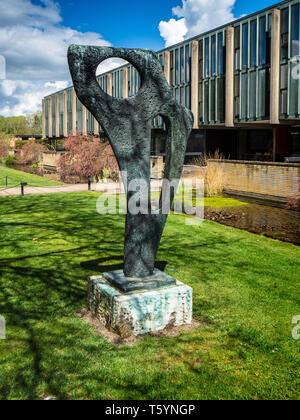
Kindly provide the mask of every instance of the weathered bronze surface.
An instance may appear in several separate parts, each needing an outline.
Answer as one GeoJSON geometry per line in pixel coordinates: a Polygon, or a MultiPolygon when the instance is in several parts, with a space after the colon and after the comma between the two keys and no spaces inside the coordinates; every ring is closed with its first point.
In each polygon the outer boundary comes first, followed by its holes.
{"type": "Polygon", "coordinates": [[[164,199],[173,202],[175,191],[171,188],[171,196],[161,197],[160,204],[160,211],[154,214],[151,210],[150,189],[150,166],[151,126],[153,118],[159,115],[163,117],[167,130],[166,162],[164,178],[171,182],[180,179],[183,167],[187,143],[193,124],[193,116],[190,110],[182,106],[174,99],[172,90],[168,84],[159,61],[155,52],[149,50],[116,48],[72,45],[69,49],[68,56],[69,65],[76,93],[79,99],[99,122],[108,138],[114,151],[121,171],[127,173],[127,181],[125,187],[128,204],[134,193],[127,188],[131,181],[141,179],[146,182],[149,214],[127,214],[126,219],[124,261],[124,276],[131,278],[145,278],[153,276],[156,256],[168,214],[163,214],[164,199]],[[96,77],[96,71],[99,64],[103,61],[113,57],[118,57],[126,60],[138,70],[141,78],[141,88],[136,95],[127,99],[117,99],[105,93],[98,84],[96,77]]]}

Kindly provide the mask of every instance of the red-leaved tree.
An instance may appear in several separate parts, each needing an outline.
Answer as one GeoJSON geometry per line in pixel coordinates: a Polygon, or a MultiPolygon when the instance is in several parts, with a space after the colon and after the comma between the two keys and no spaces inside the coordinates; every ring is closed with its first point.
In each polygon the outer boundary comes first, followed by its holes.
{"type": "Polygon", "coordinates": [[[300,178],[298,178],[298,189],[295,195],[289,197],[288,202],[288,208],[291,209],[300,211],[300,178]]]}
{"type": "Polygon", "coordinates": [[[4,158],[4,157],[8,156],[9,152],[9,146],[7,141],[1,138],[0,139],[0,158],[4,158]]]}
{"type": "Polygon", "coordinates": [[[80,133],[77,133],[76,136],[70,134],[64,142],[66,153],[61,156],[58,163],[62,174],[65,175],[87,177],[91,176],[95,177],[97,181],[100,177],[103,170],[107,170],[111,174],[119,169],[112,148],[108,142],[104,142],[91,136],[84,136],[80,133]]]}
{"type": "Polygon", "coordinates": [[[20,150],[19,152],[18,161],[20,164],[28,165],[33,164],[38,164],[42,157],[42,154],[45,149],[45,147],[39,143],[33,140],[29,140],[20,150]]]}

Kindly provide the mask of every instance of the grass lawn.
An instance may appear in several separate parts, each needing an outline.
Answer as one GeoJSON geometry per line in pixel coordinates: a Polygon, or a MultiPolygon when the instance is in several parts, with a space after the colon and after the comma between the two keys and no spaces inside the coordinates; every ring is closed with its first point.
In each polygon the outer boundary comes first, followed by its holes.
{"type": "Polygon", "coordinates": [[[62,185],[59,182],[39,176],[26,173],[21,171],[6,167],[0,165],[0,188],[6,188],[6,175],[8,178],[8,187],[12,187],[17,185],[21,182],[27,182],[31,186],[51,186],[62,185]]]}
{"type": "Polygon", "coordinates": [[[170,215],[164,234],[157,260],[161,268],[165,263],[165,271],[194,288],[194,317],[202,323],[194,332],[181,334],[178,338],[158,338],[146,336],[133,347],[116,347],[95,334],[92,329],[77,316],[76,311],[87,304],[87,276],[122,268],[124,216],[101,216],[96,213],[97,193],[64,194],[0,198],[1,257],[0,262],[0,312],[7,320],[7,340],[0,340],[0,399],[37,399],[53,396],[59,399],[300,399],[300,342],[292,339],[292,318],[300,313],[299,281],[300,263],[300,251],[298,247],[206,221],[201,226],[187,226],[185,215],[170,215]]]}
{"type": "Polygon", "coordinates": [[[239,200],[228,197],[218,196],[213,196],[209,197],[205,197],[204,199],[204,203],[205,207],[221,208],[226,207],[227,207],[248,206],[249,204],[245,202],[243,202],[239,200]]]}

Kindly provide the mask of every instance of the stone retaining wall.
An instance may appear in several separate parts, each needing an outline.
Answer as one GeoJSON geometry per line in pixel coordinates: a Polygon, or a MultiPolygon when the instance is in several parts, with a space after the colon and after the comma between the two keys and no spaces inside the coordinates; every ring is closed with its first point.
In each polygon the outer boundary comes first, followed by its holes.
{"type": "MultiPolygon", "coordinates": [[[[212,160],[207,163],[211,166],[221,166],[224,172],[224,179],[225,189],[230,191],[269,196],[276,197],[289,197],[297,193],[298,187],[298,180],[300,177],[300,164],[262,162],[221,160],[212,160]]],[[[193,166],[188,166],[184,168],[183,178],[197,177],[202,178],[203,174],[204,168],[193,166]]]]}

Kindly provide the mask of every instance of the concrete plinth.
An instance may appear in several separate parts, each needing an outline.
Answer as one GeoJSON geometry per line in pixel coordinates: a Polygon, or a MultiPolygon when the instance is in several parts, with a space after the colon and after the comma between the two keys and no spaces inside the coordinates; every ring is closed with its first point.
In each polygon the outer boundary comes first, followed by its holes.
{"type": "Polygon", "coordinates": [[[89,277],[89,285],[88,302],[89,308],[93,316],[100,320],[110,331],[117,333],[124,338],[133,335],[139,335],[164,330],[165,328],[184,325],[192,323],[192,308],[193,292],[191,288],[177,281],[175,286],[162,287],[162,288],[150,291],[143,291],[123,293],[113,286],[102,276],[89,277]]]}

